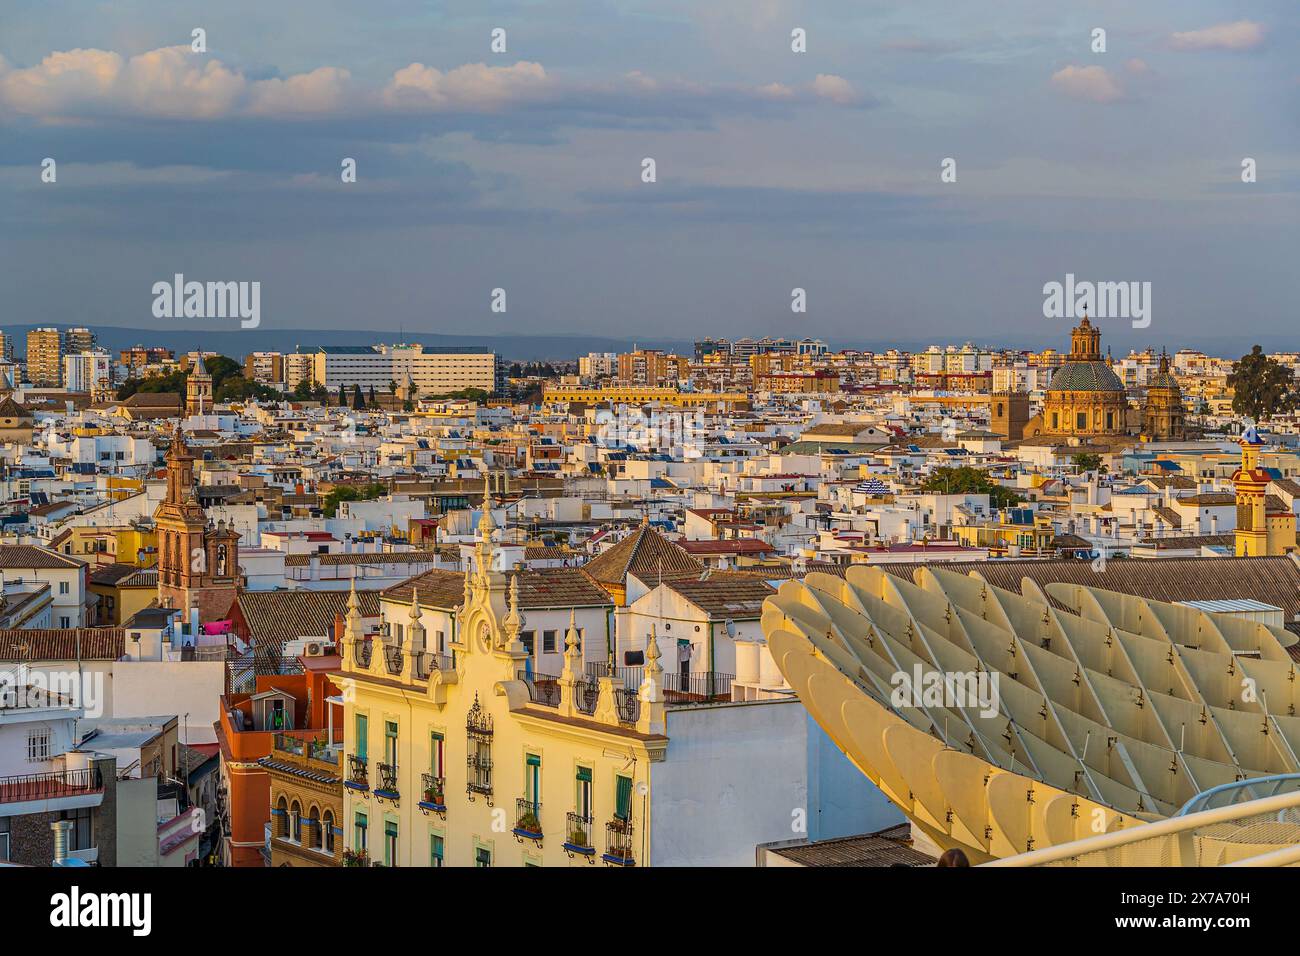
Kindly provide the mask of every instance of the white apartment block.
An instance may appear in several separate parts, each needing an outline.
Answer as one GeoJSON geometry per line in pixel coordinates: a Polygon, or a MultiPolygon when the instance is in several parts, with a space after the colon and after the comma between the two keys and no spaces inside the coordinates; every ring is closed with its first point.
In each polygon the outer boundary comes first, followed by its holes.
{"type": "Polygon", "coordinates": [[[500,382],[501,371],[499,358],[490,350],[474,348],[456,349],[426,349],[422,344],[348,347],[321,347],[312,352],[314,380],[334,392],[340,387],[350,390],[357,384],[366,393],[372,386],[377,393],[389,392],[394,382],[400,388],[410,377],[419,395],[440,395],[472,388],[495,392],[500,382]]]}

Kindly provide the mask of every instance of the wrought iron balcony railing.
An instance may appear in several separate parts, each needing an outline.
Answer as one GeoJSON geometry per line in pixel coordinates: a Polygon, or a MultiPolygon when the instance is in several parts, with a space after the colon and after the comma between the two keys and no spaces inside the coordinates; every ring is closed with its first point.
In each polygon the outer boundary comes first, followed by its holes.
{"type": "Polygon", "coordinates": [[[517,836],[533,839],[540,839],[542,835],[542,828],[540,816],[541,810],[541,802],[526,798],[518,798],[516,805],[516,818],[514,832],[517,836]]]}
{"type": "Polygon", "coordinates": [[[368,766],[368,761],[366,757],[350,754],[348,758],[348,771],[347,784],[355,788],[369,789],[368,766]]]}
{"type": "Polygon", "coordinates": [[[566,816],[566,839],[564,845],[565,850],[571,854],[592,855],[595,851],[592,835],[592,821],[589,816],[576,812],[569,812],[566,816]]]}
{"type": "Polygon", "coordinates": [[[521,669],[517,671],[517,679],[525,682],[528,689],[530,701],[552,707],[558,707],[560,698],[560,690],[557,676],[540,674],[521,669]]]}
{"type": "Polygon", "coordinates": [[[379,763],[377,767],[379,774],[379,785],[375,790],[376,794],[382,793],[398,796],[398,769],[397,764],[379,763]]]}
{"type": "Polygon", "coordinates": [[[422,776],[422,794],[424,803],[436,809],[445,809],[445,777],[425,772],[422,776]]]}
{"type": "Polygon", "coordinates": [[[603,858],[607,862],[615,865],[626,866],[634,865],[633,844],[633,826],[630,818],[624,818],[616,816],[606,824],[606,850],[603,858]]]}
{"type": "Polygon", "coordinates": [[[585,714],[594,714],[599,696],[599,684],[597,678],[580,679],[575,683],[573,691],[575,699],[575,705],[579,711],[585,714]]]}
{"type": "Polygon", "coordinates": [[[373,652],[373,642],[367,639],[358,639],[353,642],[354,654],[358,664],[362,667],[368,669],[371,663],[373,652]]]}
{"type": "Polygon", "coordinates": [[[426,680],[436,671],[454,671],[453,659],[448,655],[426,651],[414,654],[414,668],[417,679],[426,680]]]}
{"type": "Polygon", "coordinates": [[[637,689],[631,688],[615,690],[615,705],[620,721],[627,723],[634,723],[639,719],[640,707],[640,701],[637,689]]]}
{"type": "Polygon", "coordinates": [[[384,643],[384,655],[387,672],[391,675],[399,675],[403,667],[404,655],[400,645],[394,644],[384,643]]]}

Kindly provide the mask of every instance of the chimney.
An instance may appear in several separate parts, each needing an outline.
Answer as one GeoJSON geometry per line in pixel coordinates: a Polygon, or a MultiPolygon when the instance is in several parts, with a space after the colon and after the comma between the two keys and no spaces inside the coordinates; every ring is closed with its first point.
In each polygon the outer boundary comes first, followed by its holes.
{"type": "Polygon", "coordinates": [[[343,640],[345,628],[345,620],[342,613],[336,613],[333,624],[333,640],[335,644],[341,646],[343,640]]]}
{"type": "Polygon", "coordinates": [[[1218,535],[1218,516],[1217,512],[1212,511],[1210,515],[1210,527],[1212,535],[1218,535]]]}
{"type": "Polygon", "coordinates": [[[66,820],[61,820],[50,823],[54,836],[53,865],[60,865],[66,862],[68,858],[68,835],[72,827],[72,821],[66,820]]]}

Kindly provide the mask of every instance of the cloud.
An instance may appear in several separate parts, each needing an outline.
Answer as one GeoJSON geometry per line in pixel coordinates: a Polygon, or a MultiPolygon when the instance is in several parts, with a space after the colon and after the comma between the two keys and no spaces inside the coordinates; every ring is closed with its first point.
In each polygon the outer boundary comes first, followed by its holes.
{"type": "Polygon", "coordinates": [[[253,114],[311,112],[338,108],[348,71],[326,68],[287,78],[252,81],[215,58],[193,53],[185,46],[161,48],[126,58],[114,52],[95,49],[78,49],[51,53],[35,66],[16,70],[0,62],[0,110],[52,120],[112,115],[163,118],[212,119],[246,111],[253,114]]]}
{"type": "Polygon", "coordinates": [[[512,105],[537,101],[555,94],[556,86],[539,62],[519,61],[511,66],[490,67],[483,63],[467,64],[446,72],[416,62],[397,70],[381,94],[382,103],[393,109],[449,111],[496,111],[512,105]]]}
{"type": "Polygon", "coordinates": [[[382,86],[366,88],[355,85],[347,68],[324,66],[300,74],[256,80],[212,57],[177,45],[126,58],[112,51],[81,49],[51,53],[35,66],[15,69],[0,57],[0,118],[11,113],[55,124],[105,119],[337,119],[351,121],[412,116],[449,117],[510,115],[512,120],[556,123],[583,117],[643,122],[653,119],[703,123],[716,111],[741,110],[756,112],[798,103],[862,108],[875,105],[876,99],[860,93],[843,77],[824,73],[799,88],[778,83],[750,86],[699,83],[632,72],[605,80],[565,81],[551,75],[539,62],[521,61],[503,67],[471,62],[445,71],[416,61],[396,70],[382,86]]]}
{"type": "Polygon", "coordinates": [[[1175,32],[1170,39],[1171,46],[1175,49],[1187,51],[1218,50],[1239,51],[1255,49],[1263,44],[1266,30],[1262,25],[1256,22],[1244,20],[1228,23],[1218,24],[1200,30],[1181,32],[1175,32]]]}
{"type": "Polygon", "coordinates": [[[1117,101],[1126,97],[1123,88],[1103,67],[1069,65],[1053,74],[1051,78],[1052,86],[1065,94],[1074,98],[1103,103],[1117,101]]]}
{"type": "Polygon", "coordinates": [[[840,105],[851,105],[859,101],[858,95],[850,83],[842,77],[832,74],[818,74],[812,83],[811,88],[814,95],[840,105]]]}

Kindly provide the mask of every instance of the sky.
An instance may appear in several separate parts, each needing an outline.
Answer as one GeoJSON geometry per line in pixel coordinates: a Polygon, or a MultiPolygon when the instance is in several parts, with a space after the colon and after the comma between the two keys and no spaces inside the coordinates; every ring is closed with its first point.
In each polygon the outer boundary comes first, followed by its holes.
{"type": "Polygon", "coordinates": [[[1102,327],[1115,345],[1289,342],[1300,349],[1292,290],[1299,227],[1300,6],[1293,1],[1101,0],[899,0],[538,0],[284,0],[249,2],[5,0],[0,9],[0,322],[238,329],[237,319],[156,319],[152,286],[181,272],[188,280],[261,282],[261,329],[387,330],[482,335],[586,334],[651,339],[757,335],[817,336],[837,344],[905,342],[1068,343],[1068,321],[1043,317],[1044,284],[1078,280],[1151,282],[1151,326],[1136,331],[1122,318],[1102,327]],[[806,312],[791,311],[794,288],[805,290],[806,312]],[[493,289],[505,289],[505,312],[492,311],[493,289]],[[356,160],[356,182],[342,181],[346,158],[356,160]],[[1241,181],[1245,159],[1255,160],[1255,182],[1241,181]],[[944,160],[955,160],[955,181],[941,181],[944,160]],[[55,182],[41,180],[45,159],[55,160],[55,182]],[[192,50],[194,29],[204,30],[206,52],[192,50]],[[804,31],[806,52],[792,50],[794,30],[804,31]],[[654,159],[654,182],[643,182],[644,159],[654,159]],[[1105,52],[1094,51],[1094,30],[1105,30],[1105,52]]]}

